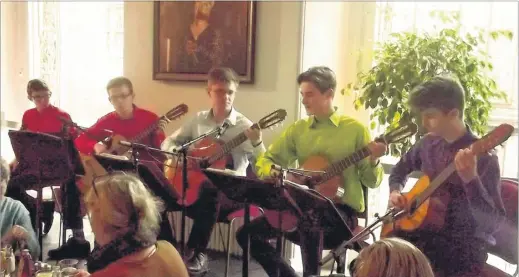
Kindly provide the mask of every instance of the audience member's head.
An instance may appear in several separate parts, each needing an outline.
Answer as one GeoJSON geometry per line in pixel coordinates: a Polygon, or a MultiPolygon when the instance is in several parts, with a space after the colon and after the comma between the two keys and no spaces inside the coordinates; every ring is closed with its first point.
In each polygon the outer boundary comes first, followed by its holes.
{"type": "Polygon", "coordinates": [[[357,258],[350,265],[350,275],[354,277],[434,277],[434,274],[427,258],[419,249],[407,241],[397,238],[388,238],[379,240],[362,250],[357,258]]]}
{"type": "Polygon", "coordinates": [[[160,215],[163,206],[162,202],[152,195],[140,179],[133,174],[117,172],[95,179],[93,187],[87,195],[86,200],[87,206],[91,216],[91,225],[97,241],[101,246],[105,245],[117,238],[131,232],[135,232],[135,239],[145,244],[151,243],[155,242],[159,231],[160,215]]]}
{"type": "Polygon", "coordinates": [[[2,158],[0,156],[0,201],[4,196],[7,188],[7,184],[10,176],[10,172],[8,163],[2,158]]]}

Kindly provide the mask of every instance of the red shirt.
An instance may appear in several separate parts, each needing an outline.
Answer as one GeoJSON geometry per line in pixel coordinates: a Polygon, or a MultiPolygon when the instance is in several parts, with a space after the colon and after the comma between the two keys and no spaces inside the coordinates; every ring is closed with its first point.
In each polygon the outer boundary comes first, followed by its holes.
{"type": "MultiPolygon", "coordinates": [[[[63,134],[64,126],[63,122],[59,119],[61,117],[70,121],[71,121],[70,115],[66,112],[54,106],[50,105],[41,111],[39,111],[35,108],[30,109],[26,111],[23,115],[22,120],[22,130],[52,134],[56,135],[59,134],[63,134]]],[[[72,138],[75,138],[77,134],[77,130],[72,125],[69,129],[69,133],[72,138]]]]}
{"type": "MultiPolygon", "coordinates": [[[[114,111],[102,117],[91,127],[85,132],[81,133],[75,141],[76,146],[79,152],[92,155],[95,144],[106,137],[108,134],[106,130],[112,131],[114,135],[118,134],[124,137],[128,140],[131,140],[157,121],[159,118],[156,114],[150,111],[142,109],[134,105],[133,117],[129,119],[121,119],[119,115],[114,111]]],[[[152,132],[148,136],[137,142],[159,149],[161,144],[165,138],[164,132],[159,127],[156,131],[152,132]]]]}

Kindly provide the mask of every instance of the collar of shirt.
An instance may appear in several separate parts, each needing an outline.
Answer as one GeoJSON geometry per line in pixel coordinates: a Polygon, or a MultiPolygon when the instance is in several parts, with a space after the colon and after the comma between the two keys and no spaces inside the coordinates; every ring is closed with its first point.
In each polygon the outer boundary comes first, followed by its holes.
{"type": "Polygon", "coordinates": [[[121,120],[130,120],[134,118],[135,118],[135,114],[140,110],[135,104],[132,104],[133,108],[132,115],[130,118],[124,118],[126,119],[121,118],[119,114],[115,111],[113,111],[113,116],[118,119],[121,120]]]}
{"type": "MultiPolygon", "coordinates": [[[[227,117],[224,121],[233,126],[236,125],[237,119],[238,114],[234,107],[232,107],[231,111],[227,117]]],[[[213,118],[213,111],[214,110],[210,109],[206,116],[207,121],[208,120],[212,120],[213,118]]]]}
{"type": "Polygon", "coordinates": [[[325,122],[332,123],[335,127],[339,127],[340,117],[337,112],[337,107],[334,107],[334,110],[329,116],[325,117],[321,117],[311,116],[309,119],[309,123],[310,127],[316,127],[317,125],[318,124],[323,123],[327,123],[325,122]]]}
{"type": "Polygon", "coordinates": [[[48,105],[48,106],[43,109],[44,110],[38,111],[35,107],[36,112],[40,113],[38,114],[43,114],[51,112],[56,108],[51,104],[48,105]]]}

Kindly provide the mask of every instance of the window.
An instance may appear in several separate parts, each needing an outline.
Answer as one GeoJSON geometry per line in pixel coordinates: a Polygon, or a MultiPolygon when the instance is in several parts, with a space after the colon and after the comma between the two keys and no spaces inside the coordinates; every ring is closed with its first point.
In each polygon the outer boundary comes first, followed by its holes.
{"type": "MultiPolygon", "coordinates": [[[[517,115],[518,103],[517,95],[518,85],[518,63],[518,38],[519,34],[517,25],[518,11],[518,4],[511,2],[482,2],[478,3],[460,2],[438,2],[430,3],[424,2],[420,3],[402,2],[377,2],[377,14],[374,37],[376,41],[384,41],[390,33],[405,31],[431,31],[434,25],[429,13],[434,10],[449,11],[459,11],[463,27],[469,30],[476,27],[487,29],[504,29],[511,30],[514,34],[512,42],[504,39],[496,41],[489,40],[487,47],[494,66],[493,76],[500,88],[506,92],[508,97],[508,103],[501,100],[496,100],[489,121],[490,126],[494,127],[506,122],[518,127],[517,115]]],[[[517,177],[518,155],[505,155],[505,152],[517,153],[517,132],[503,146],[497,148],[500,159],[502,175],[508,177],[517,177]]],[[[398,160],[391,157],[386,159],[388,163],[394,163],[398,160]]],[[[379,128],[376,133],[381,133],[383,128],[379,128]]]]}
{"type": "Polygon", "coordinates": [[[79,2],[30,2],[29,7],[30,33],[31,78],[42,78],[47,81],[53,92],[52,103],[66,111],[70,114],[74,122],[86,127],[90,126],[100,117],[113,110],[105,88],[108,81],[112,78],[123,75],[124,11],[122,2],[83,3],[79,2]]]}

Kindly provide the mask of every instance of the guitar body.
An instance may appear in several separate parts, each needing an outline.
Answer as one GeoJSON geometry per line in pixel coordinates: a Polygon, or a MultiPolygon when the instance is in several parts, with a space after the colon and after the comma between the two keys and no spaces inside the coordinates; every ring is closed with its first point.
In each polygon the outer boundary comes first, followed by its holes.
{"type": "MultiPolygon", "coordinates": [[[[270,225],[283,231],[289,231],[294,230],[297,226],[299,218],[291,211],[276,211],[266,210],[265,215],[270,225]]],[[[341,184],[343,184],[342,176],[335,176],[329,180],[318,185],[313,188],[320,193],[335,202],[339,202],[340,198],[341,184]]],[[[317,155],[308,158],[299,169],[315,171],[321,171],[329,166],[329,162],[327,158],[323,156],[317,155]]],[[[305,185],[304,177],[288,173],[287,175],[287,179],[298,184],[305,185]]],[[[288,191],[284,189],[284,193],[288,193],[288,191]]],[[[314,175],[319,175],[319,173],[315,173],[314,175]]]]}
{"type": "Polygon", "coordinates": [[[78,185],[78,187],[82,195],[85,196],[88,192],[92,186],[92,183],[95,177],[104,175],[108,173],[105,169],[93,156],[80,153],[80,158],[83,165],[85,171],[85,175],[81,178],[82,184],[78,185]]]}
{"type": "MultiPolygon", "coordinates": [[[[342,184],[344,183],[343,180],[342,175],[337,175],[329,180],[315,186],[314,189],[320,193],[324,196],[330,199],[334,202],[340,202],[343,193],[342,184]]],[[[309,157],[302,165],[301,169],[305,170],[322,171],[326,169],[330,164],[327,158],[323,156],[317,155],[309,157]]],[[[299,178],[301,181],[301,177],[294,176],[294,178],[299,178]]],[[[319,175],[318,173],[313,175],[319,175]]]]}
{"type": "Polygon", "coordinates": [[[124,137],[120,135],[116,134],[111,137],[110,142],[110,146],[108,150],[107,148],[107,153],[113,154],[116,155],[123,155],[129,151],[131,147],[124,146],[120,144],[120,141],[129,141],[124,137]]]}
{"type": "MultiPolygon", "coordinates": [[[[205,138],[194,144],[193,148],[188,150],[188,169],[187,167],[189,187],[186,191],[185,203],[182,203],[182,199],[177,200],[180,205],[191,206],[198,198],[201,185],[205,182],[210,182],[208,178],[203,173],[195,163],[198,161],[194,159],[189,159],[189,157],[204,159],[202,158],[209,157],[221,151],[223,143],[222,141],[211,138],[205,138]]],[[[165,164],[164,170],[166,178],[170,181],[170,184],[175,191],[181,195],[183,190],[182,173],[182,167],[183,163],[180,157],[167,160],[165,164]]],[[[211,168],[224,170],[228,165],[232,165],[232,156],[229,154],[211,164],[211,168]]]]}
{"type": "Polygon", "coordinates": [[[396,231],[413,232],[422,229],[426,229],[430,231],[438,231],[442,229],[445,223],[445,219],[449,201],[450,203],[450,194],[444,190],[437,190],[434,195],[427,199],[420,205],[417,207],[413,207],[414,200],[415,202],[429,186],[431,182],[429,177],[424,175],[417,181],[411,190],[403,195],[406,200],[407,210],[412,211],[412,212],[403,214],[390,223],[386,223],[382,226],[381,233],[381,238],[393,236],[396,231]]]}

